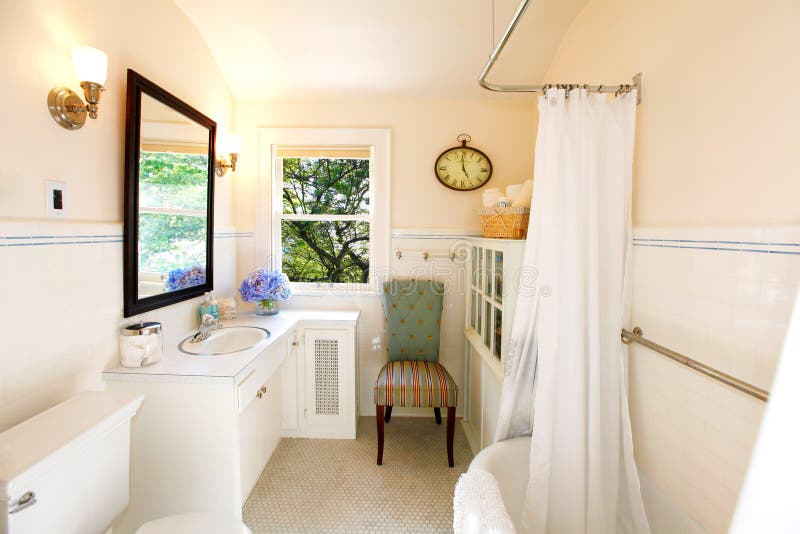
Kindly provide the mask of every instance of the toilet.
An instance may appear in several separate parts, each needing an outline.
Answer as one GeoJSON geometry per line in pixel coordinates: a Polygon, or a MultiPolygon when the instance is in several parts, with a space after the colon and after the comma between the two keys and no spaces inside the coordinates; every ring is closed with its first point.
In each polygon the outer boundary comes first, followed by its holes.
{"type": "Polygon", "coordinates": [[[137,529],[136,534],[216,534],[220,533],[231,534],[251,534],[251,530],[242,523],[232,518],[206,513],[192,513],[166,517],[148,522],[137,529]]]}
{"type": "MultiPolygon", "coordinates": [[[[30,534],[51,533],[78,534],[105,533],[128,505],[130,474],[130,444],[131,420],[143,402],[143,395],[103,392],[83,392],[15,426],[0,434],[0,534],[30,534]]],[[[188,513],[151,520],[137,529],[138,534],[206,534],[250,534],[250,530],[238,520],[209,513],[188,513]]]]}

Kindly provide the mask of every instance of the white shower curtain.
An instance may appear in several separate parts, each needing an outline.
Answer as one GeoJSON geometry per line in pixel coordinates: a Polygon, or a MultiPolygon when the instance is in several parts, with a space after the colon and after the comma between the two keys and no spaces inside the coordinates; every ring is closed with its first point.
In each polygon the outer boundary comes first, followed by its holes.
{"type": "Polygon", "coordinates": [[[582,90],[551,89],[538,100],[540,118],[536,148],[532,216],[511,337],[511,350],[507,361],[496,440],[532,433],[530,472],[522,521],[525,532],[563,534],[593,533],[649,533],[634,458],[626,392],[625,347],[620,341],[620,329],[628,323],[630,311],[631,237],[631,185],[636,97],[635,91],[615,98],[582,90]]]}

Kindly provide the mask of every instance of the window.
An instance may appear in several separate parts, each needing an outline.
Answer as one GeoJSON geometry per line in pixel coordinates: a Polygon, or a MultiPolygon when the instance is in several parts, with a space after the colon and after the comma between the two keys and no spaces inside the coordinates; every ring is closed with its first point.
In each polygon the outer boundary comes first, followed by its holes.
{"type": "Polygon", "coordinates": [[[272,182],[271,265],[287,274],[296,291],[341,291],[347,293],[355,291],[375,291],[382,274],[388,267],[389,230],[388,225],[388,130],[299,129],[265,130],[270,144],[264,147],[272,161],[269,166],[272,182]]]}

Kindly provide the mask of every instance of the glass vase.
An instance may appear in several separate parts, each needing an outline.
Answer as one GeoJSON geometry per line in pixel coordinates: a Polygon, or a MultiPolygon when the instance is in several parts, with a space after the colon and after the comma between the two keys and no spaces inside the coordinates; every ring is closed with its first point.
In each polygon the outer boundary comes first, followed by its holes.
{"type": "Polygon", "coordinates": [[[278,309],[275,304],[275,301],[271,300],[264,300],[260,301],[257,301],[255,309],[258,316],[270,316],[278,314],[278,309]]]}

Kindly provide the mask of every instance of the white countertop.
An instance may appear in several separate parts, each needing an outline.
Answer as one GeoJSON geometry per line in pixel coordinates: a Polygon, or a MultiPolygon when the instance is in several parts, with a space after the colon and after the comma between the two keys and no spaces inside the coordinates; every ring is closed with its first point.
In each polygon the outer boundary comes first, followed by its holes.
{"type": "MultiPolygon", "coordinates": [[[[230,383],[236,383],[238,375],[263,352],[276,342],[285,342],[287,337],[299,326],[320,324],[324,326],[353,325],[358,319],[360,312],[351,310],[281,310],[276,316],[264,317],[257,316],[251,312],[229,321],[220,321],[225,326],[256,326],[267,329],[270,333],[269,337],[252,348],[234,353],[214,356],[202,356],[185,354],[178,349],[177,343],[165,344],[161,361],[145,367],[129,367],[117,366],[102,372],[105,381],[145,381],[184,382],[188,381],[230,383]]],[[[191,335],[195,332],[187,332],[180,340],[191,335]]]]}

